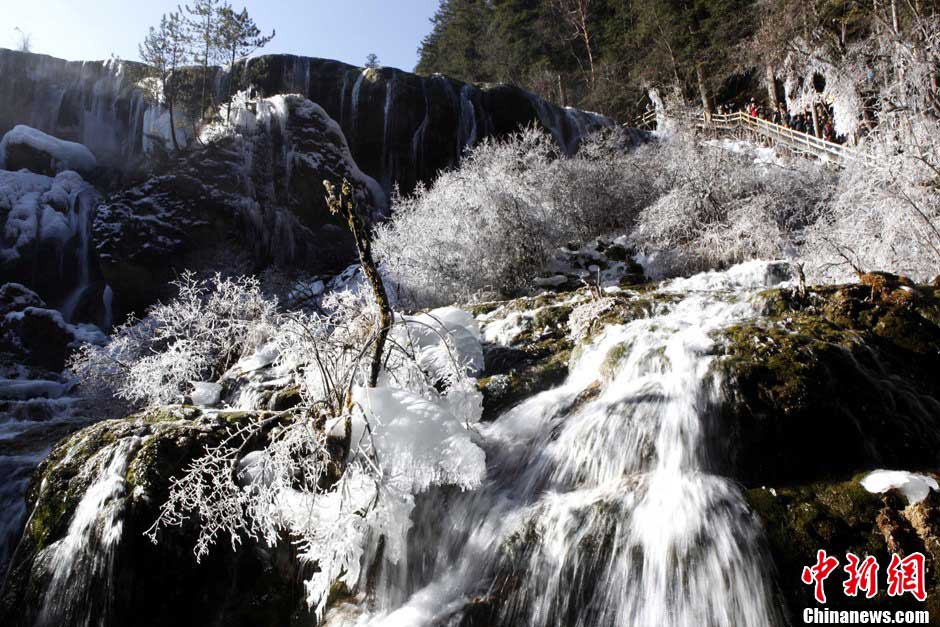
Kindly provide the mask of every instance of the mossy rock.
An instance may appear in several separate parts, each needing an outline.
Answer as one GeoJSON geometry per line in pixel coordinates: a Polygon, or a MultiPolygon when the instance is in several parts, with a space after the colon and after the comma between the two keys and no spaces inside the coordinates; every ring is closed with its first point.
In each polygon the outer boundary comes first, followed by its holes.
{"type": "Polygon", "coordinates": [[[717,367],[723,376],[725,401],[715,440],[723,454],[724,469],[751,486],[809,481],[842,476],[866,467],[935,467],[940,461],[940,366],[940,328],[930,319],[936,308],[936,297],[924,287],[917,303],[871,298],[871,291],[864,285],[817,288],[799,300],[788,290],[768,291],[764,318],[725,329],[719,334],[717,367]]]}
{"type": "MultiPolygon", "coordinates": [[[[74,512],[94,477],[91,472],[97,454],[108,454],[109,446],[129,437],[139,439],[128,460],[124,488],[120,493],[121,538],[113,549],[111,582],[120,582],[107,605],[109,620],[115,624],[154,625],[312,625],[316,623],[304,603],[303,576],[295,547],[286,540],[271,548],[248,537],[233,551],[226,538],[197,564],[193,551],[198,531],[192,520],[179,527],[161,527],[156,545],[144,534],[158,518],[160,507],[166,502],[172,478],[181,475],[193,459],[228,437],[233,427],[271,415],[234,411],[225,416],[204,415],[196,408],[176,406],[152,410],[123,419],[104,421],[81,430],[57,446],[38,469],[28,495],[31,514],[24,537],[12,561],[9,580],[0,598],[0,624],[25,627],[35,623],[48,577],[41,551],[65,535],[74,512]]],[[[102,582],[80,582],[93,591],[104,588],[102,582]]]]}
{"type": "MultiPolygon", "coordinates": [[[[825,607],[830,610],[868,609],[885,610],[940,609],[940,574],[931,565],[937,559],[913,530],[905,517],[904,508],[907,502],[895,493],[876,495],[868,493],[859,483],[864,474],[844,481],[812,483],[787,487],[749,489],[746,493],[747,500],[762,522],[774,564],[779,588],[785,600],[793,624],[801,624],[803,607],[820,607],[813,597],[813,587],[801,582],[802,567],[815,564],[817,551],[821,549],[840,560],[840,567],[825,582],[827,601],[825,607]],[[888,519],[892,519],[907,527],[902,546],[894,548],[906,554],[915,551],[924,552],[928,557],[927,577],[928,601],[923,605],[909,595],[899,598],[886,596],[885,572],[892,553],[885,541],[884,523],[888,519]],[[878,595],[871,599],[845,596],[842,588],[847,551],[863,559],[869,555],[876,557],[880,565],[878,595]]],[[[935,494],[919,507],[928,512],[929,524],[934,534],[940,527],[940,498],[935,494]]]]}

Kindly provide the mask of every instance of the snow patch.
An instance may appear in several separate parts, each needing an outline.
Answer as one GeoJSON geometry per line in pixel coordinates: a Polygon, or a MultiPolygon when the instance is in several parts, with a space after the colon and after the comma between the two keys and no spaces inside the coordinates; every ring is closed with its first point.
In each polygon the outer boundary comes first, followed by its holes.
{"type": "Polygon", "coordinates": [[[97,161],[91,151],[85,145],[60,139],[25,125],[17,125],[0,140],[0,169],[4,169],[6,165],[6,152],[13,145],[25,145],[37,151],[49,155],[52,160],[52,165],[55,172],[60,173],[67,170],[73,170],[87,173],[93,171],[97,165],[97,161]]]}
{"type": "Polygon", "coordinates": [[[935,478],[925,475],[905,471],[877,470],[869,474],[859,482],[869,492],[875,494],[883,493],[895,488],[904,495],[909,505],[921,502],[928,496],[931,490],[940,492],[940,486],[935,478]]]}

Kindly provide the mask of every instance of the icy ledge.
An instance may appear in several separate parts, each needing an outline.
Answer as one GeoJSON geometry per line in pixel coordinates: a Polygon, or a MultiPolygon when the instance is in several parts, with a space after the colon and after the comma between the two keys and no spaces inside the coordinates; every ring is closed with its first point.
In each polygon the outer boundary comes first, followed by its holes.
{"type": "Polygon", "coordinates": [[[96,158],[90,150],[82,144],[60,139],[25,125],[18,125],[4,135],[0,145],[0,169],[8,169],[6,162],[6,153],[12,147],[18,145],[27,146],[37,152],[48,156],[51,161],[51,167],[55,173],[71,170],[86,174],[94,171],[97,165],[96,158]]]}
{"type": "Polygon", "coordinates": [[[937,480],[929,476],[903,471],[875,470],[859,482],[869,493],[884,493],[891,489],[897,489],[905,496],[909,505],[921,502],[929,495],[931,489],[935,491],[940,491],[937,480]]]}

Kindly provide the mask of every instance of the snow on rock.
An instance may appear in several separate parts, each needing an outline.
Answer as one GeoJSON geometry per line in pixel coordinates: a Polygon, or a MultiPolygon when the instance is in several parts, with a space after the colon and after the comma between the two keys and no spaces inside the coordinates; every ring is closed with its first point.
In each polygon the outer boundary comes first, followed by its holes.
{"type": "Polygon", "coordinates": [[[211,263],[224,263],[226,272],[252,272],[260,264],[304,269],[310,273],[333,274],[355,259],[355,245],[348,230],[337,224],[325,203],[323,181],[351,181],[360,209],[382,213],[388,202],[381,188],[358,168],[336,123],[319,107],[295,94],[245,102],[243,95],[235,98],[228,124],[224,105],[220,113],[222,121],[209,127],[204,134],[208,146],[176,155],[165,172],[114,196],[98,210],[94,225],[94,238],[105,277],[122,303],[140,309],[160,298],[171,296],[159,290],[182,268],[202,268],[211,263]],[[236,256],[245,263],[243,268],[232,268],[229,259],[236,256]]]}
{"type": "Polygon", "coordinates": [[[929,494],[931,490],[940,492],[940,485],[934,477],[905,471],[877,470],[869,474],[860,481],[861,485],[870,493],[883,493],[895,488],[902,493],[907,500],[908,504],[914,504],[923,501],[929,494]]]}
{"type": "Polygon", "coordinates": [[[92,173],[97,167],[96,158],[88,148],[81,144],[57,138],[25,125],[17,125],[0,139],[0,169],[13,170],[26,169],[33,172],[52,176],[71,169],[85,175],[92,173]]]}
{"type": "Polygon", "coordinates": [[[297,94],[280,95],[251,101],[244,92],[235,95],[232,101],[233,116],[229,122],[225,121],[225,115],[220,112],[220,121],[206,128],[201,139],[206,142],[239,133],[248,136],[262,132],[268,135],[278,133],[298,136],[288,152],[287,177],[294,175],[305,176],[306,171],[319,171],[324,173],[320,178],[330,178],[335,184],[347,177],[354,185],[362,206],[383,210],[387,208],[388,202],[384,190],[373,178],[363,173],[353,158],[342,129],[321,106],[297,94]],[[313,127],[318,136],[311,144],[308,129],[298,129],[296,120],[302,120],[313,127]]]}
{"type": "Polygon", "coordinates": [[[74,171],[67,171],[51,177],[24,171],[16,172],[0,170],[0,270],[0,283],[11,280],[22,283],[28,288],[38,292],[45,300],[54,301],[65,298],[81,281],[82,268],[87,268],[88,254],[87,243],[83,236],[91,222],[92,215],[100,197],[96,190],[74,171]]]}
{"type": "Polygon", "coordinates": [[[211,407],[219,403],[222,391],[222,385],[210,382],[198,382],[194,381],[192,384],[194,389],[190,396],[193,404],[199,406],[211,407]]]}
{"type": "Polygon", "coordinates": [[[62,369],[69,353],[83,343],[105,344],[108,338],[99,328],[91,324],[69,324],[60,311],[48,308],[43,300],[35,293],[20,284],[9,283],[0,287],[0,352],[7,353],[21,363],[57,371],[62,369]]]}

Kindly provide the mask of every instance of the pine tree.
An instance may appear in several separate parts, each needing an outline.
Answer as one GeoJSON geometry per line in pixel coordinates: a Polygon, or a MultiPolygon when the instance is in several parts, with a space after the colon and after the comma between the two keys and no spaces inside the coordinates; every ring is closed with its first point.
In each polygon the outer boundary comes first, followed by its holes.
{"type": "Polygon", "coordinates": [[[226,115],[226,122],[230,119],[231,102],[234,81],[235,64],[238,59],[246,57],[269,43],[275,36],[276,32],[272,30],[270,35],[263,35],[245,8],[237,14],[228,4],[220,8],[218,16],[218,29],[217,40],[219,48],[224,51],[230,68],[231,76],[229,82],[226,115]]]}
{"type": "Polygon", "coordinates": [[[200,115],[204,115],[208,105],[209,67],[219,59],[221,50],[219,36],[219,28],[220,0],[196,0],[191,6],[186,4],[185,9],[188,15],[186,23],[190,33],[190,38],[193,46],[192,61],[202,68],[201,76],[200,115]]]}
{"type": "Polygon", "coordinates": [[[381,65],[378,56],[374,53],[369,53],[366,58],[366,62],[364,67],[368,69],[376,69],[381,67],[381,65]]]}
{"type": "Polygon", "coordinates": [[[167,105],[170,121],[170,133],[173,146],[176,151],[181,150],[176,135],[176,125],[174,109],[177,95],[177,88],[174,74],[187,62],[190,42],[182,15],[178,11],[163,15],[159,27],[150,27],[148,34],[139,46],[139,56],[147,68],[147,78],[144,82],[145,90],[150,100],[167,105]]]}

